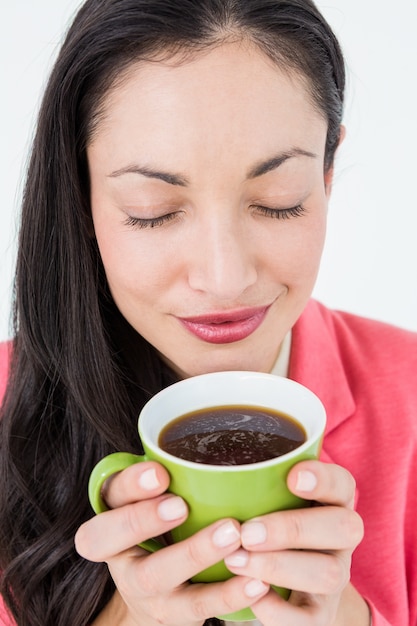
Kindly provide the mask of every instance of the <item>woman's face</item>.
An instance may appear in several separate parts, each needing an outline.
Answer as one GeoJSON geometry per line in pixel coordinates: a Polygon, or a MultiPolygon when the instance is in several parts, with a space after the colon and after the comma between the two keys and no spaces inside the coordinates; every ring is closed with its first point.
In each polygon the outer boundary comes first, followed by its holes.
{"type": "Polygon", "coordinates": [[[125,80],[107,96],[102,119],[88,148],[94,228],[111,292],[121,313],[182,377],[220,370],[270,370],[278,354],[281,341],[301,313],[313,289],[324,243],[330,174],[322,174],[327,125],[313,105],[302,81],[281,71],[253,46],[228,43],[185,62],[143,62],[132,67],[125,80]]]}

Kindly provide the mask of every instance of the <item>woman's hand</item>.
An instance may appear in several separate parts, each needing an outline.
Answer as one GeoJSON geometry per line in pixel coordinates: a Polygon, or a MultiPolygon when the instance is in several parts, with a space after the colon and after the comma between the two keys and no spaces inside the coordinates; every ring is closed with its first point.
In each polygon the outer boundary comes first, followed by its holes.
{"type": "Polygon", "coordinates": [[[117,589],[114,598],[97,620],[97,624],[108,624],[122,626],[150,626],[159,624],[184,626],[202,624],[207,618],[232,612],[252,604],[268,592],[270,586],[247,575],[234,577],[226,582],[209,584],[191,584],[187,582],[191,577],[235,552],[240,546],[240,526],[235,520],[222,520],[206,528],[187,540],[164,548],[151,555],[136,545],[141,542],[166,533],[187,519],[187,507],[181,498],[165,493],[169,483],[169,476],[162,466],[152,461],[131,466],[106,483],[105,500],[111,510],[94,517],[80,527],[75,538],[76,548],[80,555],[94,562],[106,561],[117,589]]]}
{"type": "Polygon", "coordinates": [[[370,622],[368,606],[349,583],[351,558],[352,553],[363,537],[363,523],[358,514],[353,511],[355,484],[351,475],[344,468],[315,461],[305,461],[293,467],[288,477],[288,486],[293,493],[323,505],[307,508],[273,513],[247,522],[241,526],[242,548],[225,558],[226,565],[233,573],[262,580],[270,584],[293,590],[288,602],[279,597],[273,590],[252,605],[252,609],[264,626],[275,626],[279,624],[290,624],[294,626],[312,626],[318,624],[325,626],[347,625],[368,626],[370,622]]]}

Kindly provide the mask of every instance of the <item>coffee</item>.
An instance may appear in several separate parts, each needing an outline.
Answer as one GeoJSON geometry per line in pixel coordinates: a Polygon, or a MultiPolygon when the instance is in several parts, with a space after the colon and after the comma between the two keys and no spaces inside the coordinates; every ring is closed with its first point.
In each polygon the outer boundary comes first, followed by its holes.
{"type": "Polygon", "coordinates": [[[250,464],[271,459],[287,453],[298,447],[306,441],[306,433],[303,427],[288,415],[267,408],[234,405],[208,408],[188,413],[173,420],[163,428],[159,436],[159,446],[165,451],[179,458],[198,463],[214,465],[235,465],[250,464]]]}

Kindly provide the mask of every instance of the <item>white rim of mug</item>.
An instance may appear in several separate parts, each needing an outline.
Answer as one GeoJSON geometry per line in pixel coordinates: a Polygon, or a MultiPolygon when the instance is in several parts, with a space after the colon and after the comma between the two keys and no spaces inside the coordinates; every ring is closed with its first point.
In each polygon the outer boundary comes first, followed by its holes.
{"type": "MultiPolygon", "coordinates": [[[[282,377],[290,386],[301,388],[312,400],[316,405],[318,410],[319,430],[314,434],[307,438],[306,441],[292,451],[271,459],[254,463],[234,465],[216,465],[200,463],[182,459],[165,451],[146,436],[146,446],[161,458],[178,465],[202,472],[224,472],[231,473],[252,471],[284,463],[300,456],[323,436],[326,423],[326,412],[323,404],[315,393],[303,385],[290,379],[282,377]]],[[[201,378],[218,377],[223,379],[229,377],[234,379],[241,377],[243,381],[248,376],[252,378],[274,379],[281,378],[273,374],[236,370],[238,371],[215,372],[196,376],[179,381],[160,391],[147,402],[140,413],[138,421],[138,427],[140,438],[144,435],[141,417],[153,409],[154,404],[158,403],[166,396],[171,394],[174,387],[195,384],[191,382],[201,378]]],[[[271,409],[270,405],[257,402],[251,403],[245,400],[244,405],[262,408],[271,409]]],[[[190,409],[190,412],[214,406],[205,402],[200,406],[190,409]]],[[[292,418],[301,423],[301,421],[295,416],[292,418]]],[[[230,406],[237,404],[231,401],[230,406]]],[[[229,406],[226,402],[221,406],[229,406]]]]}

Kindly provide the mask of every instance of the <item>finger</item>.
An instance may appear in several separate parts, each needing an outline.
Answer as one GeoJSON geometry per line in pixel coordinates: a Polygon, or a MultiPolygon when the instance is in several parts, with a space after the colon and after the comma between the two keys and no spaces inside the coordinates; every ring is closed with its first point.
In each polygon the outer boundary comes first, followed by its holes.
{"type": "Polygon", "coordinates": [[[362,520],[356,512],[342,507],[326,506],[290,510],[273,513],[245,522],[241,528],[241,536],[242,546],[250,551],[265,551],[291,549],[326,550],[332,550],[353,549],[361,542],[364,533],[362,520]]]}
{"type": "MultiPolygon", "coordinates": [[[[202,584],[194,584],[183,588],[173,599],[169,606],[165,603],[165,612],[169,611],[170,615],[181,615],[184,623],[190,623],[195,621],[199,623],[213,616],[225,615],[246,608],[269,592],[269,585],[259,580],[242,577],[235,577],[222,583],[202,584]]],[[[159,623],[169,623],[162,619],[159,623]]]]}
{"type": "Polygon", "coordinates": [[[143,462],[137,463],[114,475],[104,483],[102,490],[102,495],[108,507],[112,509],[116,508],[161,494],[168,488],[169,482],[169,475],[163,466],[155,462],[143,462]]]}
{"type": "Polygon", "coordinates": [[[97,562],[107,561],[139,543],[166,533],[186,519],[188,512],[185,502],[179,497],[164,493],[162,496],[128,505],[101,513],[82,525],[77,532],[75,538],[75,546],[80,555],[89,560],[97,562]]]}
{"type": "Polygon", "coordinates": [[[226,557],[225,562],[230,571],[238,575],[249,576],[279,587],[306,592],[310,594],[333,594],[341,592],[350,579],[350,552],[345,551],[333,553],[327,553],[303,551],[282,551],[270,553],[250,553],[244,550],[240,550],[235,553],[226,557]]]}
{"type": "Polygon", "coordinates": [[[117,574],[120,579],[134,578],[137,589],[145,596],[155,596],[169,592],[205,569],[223,560],[225,556],[235,551],[240,545],[240,526],[235,520],[222,520],[196,533],[184,541],[169,546],[136,562],[135,570],[125,570],[132,564],[121,556],[114,565],[117,569],[117,574]]]}
{"type": "Polygon", "coordinates": [[[288,475],[287,482],[289,489],[295,494],[303,498],[314,500],[321,503],[348,507],[353,508],[356,486],[353,476],[344,468],[340,466],[332,464],[327,464],[317,461],[302,461],[291,469],[288,475]]]}
{"type": "Polygon", "coordinates": [[[258,620],[265,626],[275,626],[278,624],[290,624],[293,626],[310,626],[313,624],[333,624],[336,613],[339,595],[325,596],[294,592],[290,597],[289,601],[286,601],[271,589],[265,596],[251,606],[251,608],[258,620]]]}

